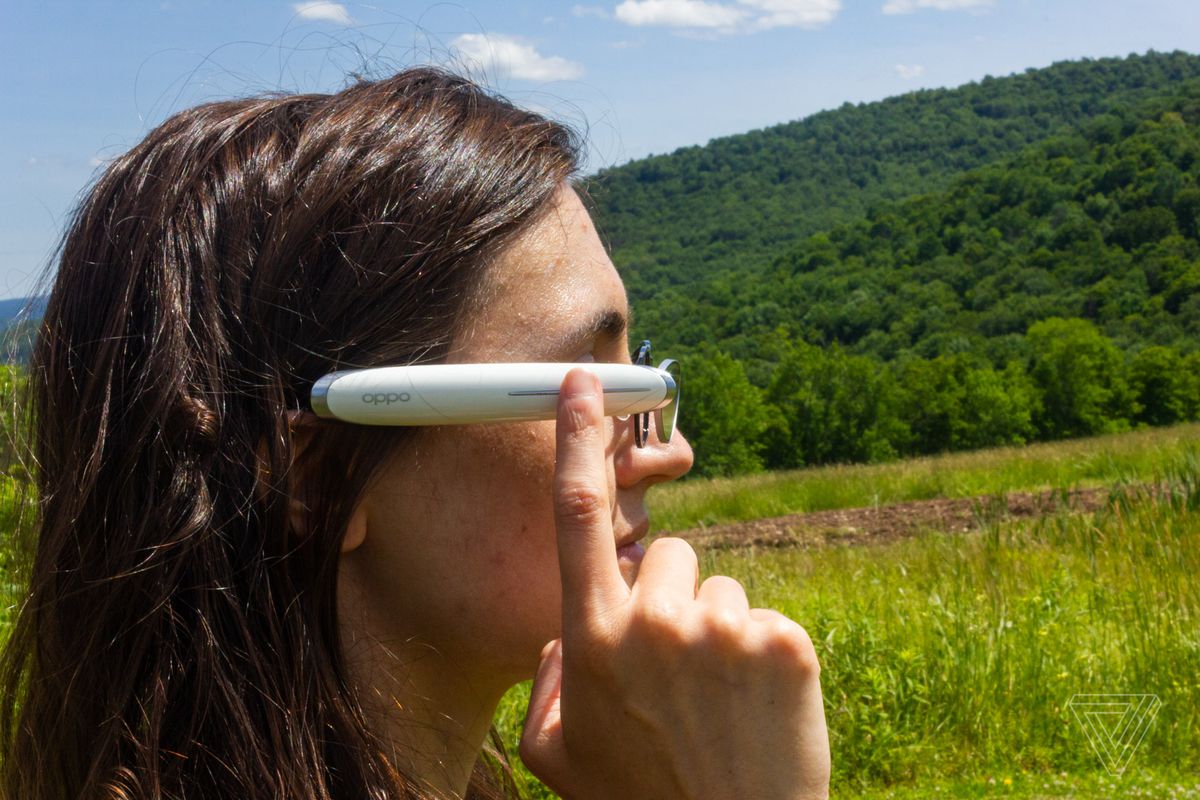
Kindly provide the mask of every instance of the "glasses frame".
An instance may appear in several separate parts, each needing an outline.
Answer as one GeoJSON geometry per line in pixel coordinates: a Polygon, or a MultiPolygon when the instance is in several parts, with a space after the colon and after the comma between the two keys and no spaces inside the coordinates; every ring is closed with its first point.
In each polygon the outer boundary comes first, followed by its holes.
{"type": "MultiPolygon", "coordinates": [[[[671,401],[666,405],[653,411],[659,438],[662,443],[668,443],[676,427],[682,387],[681,378],[681,368],[678,361],[671,359],[665,359],[658,364],[658,369],[668,372],[674,380],[676,387],[671,401]]],[[[644,448],[649,440],[649,432],[651,411],[632,415],[635,440],[637,448],[644,448]]],[[[643,340],[633,354],[631,359],[635,365],[651,366],[652,346],[650,340],[643,340]]]]}
{"type": "MultiPolygon", "coordinates": [[[[665,359],[659,363],[657,370],[667,373],[666,402],[653,411],[660,441],[664,444],[669,443],[677,424],[681,390],[681,366],[677,360],[665,359]]],[[[326,394],[331,380],[347,373],[361,371],[356,369],[331,372],[318,379],[309,392],[309,408],[296,409],[289,412],[289,427],[295,428],[338,418],[330,412],[326,399],[326,394]]],[[[639,448],[645,448],[649,441],[650,417],[651,411],[632,414],[635,444],[639,448]]],[[[643,340],[631,356],[631,363],[637,366],[651,367],[652,346],[650,340],[643,340]]],[[[558,389],[540,389],[534,392],[509,392],[515,394],[558,395],[558,389]]],[[[605,392],[631,391],[623,388],[606,389],[605,392]]],[[[618,415],[619,420],[629,420],[629,416],[618,415]]],[[[431,423],[409,423],[414,425],[437,424],[431,423]]],[[[588,363],[581,363],[576,366],[589,367],[588,363]]]]}

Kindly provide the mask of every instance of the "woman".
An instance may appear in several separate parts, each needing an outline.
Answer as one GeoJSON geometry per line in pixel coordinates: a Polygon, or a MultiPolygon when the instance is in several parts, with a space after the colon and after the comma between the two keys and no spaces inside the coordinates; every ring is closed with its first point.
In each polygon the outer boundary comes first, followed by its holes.
{"type": "Polygon", "coordinates": [[[31,366],[34,445],[40,505],[30,591],[4,652],[3,787],[11,798],[348,798],[502,796],[480,752],[501,694],[537,673],[520,753],[533,772],[566,797],[819,797],[827,790],[828,752],[815,654],[802,628],[774,612],[749,608],[742,588],[729,578],[710,578],[696,591],[696,556],[682,539],[660,538],[639,558],[622,545],[646,534],[645,491],[688,470],[692,454],[681,436],[636,447],[629,423],[604,417],[591,374],[575,368],[563,382],[558,421],[413,429],[358,426],[317,418],[306,406],[315,379],[335,369],[421,362],[524,361],[627,361],[625,291],[572,184],[580,152],[573,133],[438,69],[418,68],[329,95],[291,95],[210,103],[176,114],[109,166],[78,209],[68,232],[31,366]]]}

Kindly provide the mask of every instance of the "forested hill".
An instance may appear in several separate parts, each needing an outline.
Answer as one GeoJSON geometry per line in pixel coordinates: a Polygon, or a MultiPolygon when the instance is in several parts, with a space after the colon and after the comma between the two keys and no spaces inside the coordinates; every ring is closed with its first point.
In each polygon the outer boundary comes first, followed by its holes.
{"type": "Polygon", "coordinates": [[[759,340],[781,329],[795,339],[822,346],[838,344],[887,362],[901,356],[934,357],[972,351],[999,368],[1011,359],[1027,357],[1023,335],[1032,324],[1049,317],[1088,318],[1123,351],[1157,343],[1187,353],[1200,347],[1200,78],[1178,84],[1173,92],[1126,111],[1096,118],[1074,133],[1057,135],[1002,162],[965,173],[940,192],[880,206],[858,220],[814,235],[777,259],[769,268],[722,270],[684,289],[669,288],[637,305],[638,327],[650,330],[667,346],[718,345],[738,358],[753,359],[763,349],[759,340]]]}
{"type": "Polygon", "coordinates": [[[685,286],[665,287],[635,304],[636,334],[652,332],[661,349],[688,364],[680,424],[694,447],[697,474],[720,474],[841,461],[859,461],[1100,433],[1200,419],[1200,79],[1190,79],[1133,106],[1119,107],[989,165],[962,173],[937,192],[881,203],[856,219],[814,234],[768,262],[713,271],[685,286]]]}
{"type": "Polygon", "coordinates": [[[1001,160],[1056,133],[1081,127],[1090,119],[1128,108],[1200,74],[1200,58],[1189,53],[1150,53],[1146,55],[1060,63],[1008,77],[990,78],[953,89],[924,90],[868,104],[847,105],[794,122],[719,139],[598,172],[589,188],[597,222],[635,303],[666,286],[688,283],[721,268],[759,265],[807,236],[862,215],[876,203],[941,189],[963,171],[1001,160]]]}

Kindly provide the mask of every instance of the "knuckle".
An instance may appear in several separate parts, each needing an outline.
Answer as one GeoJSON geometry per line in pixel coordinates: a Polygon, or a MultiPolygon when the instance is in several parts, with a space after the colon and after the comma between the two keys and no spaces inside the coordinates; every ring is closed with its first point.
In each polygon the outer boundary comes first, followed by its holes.
{"type": "Polygon", "coordinates": [[[820,668],[814,644],[809,634],[802,626],[783,615],[779,614],[763,623],[763,640],[766,651],[773,660],[779,660],[796,669],[813,674],[819,674],[820,668]]]}
{"type": "Polygon", "coordinates": [[[636,604],[631,612],[630,625],[636,630],[656,639],[672,636],[678,637],[680,633],[684,610],[681,603],[668,599],[654,599],[656,600],[636,604]]]}
{"type": "Polygon", "coordinates": [[[722,607],[718,607],[707,611],[705,618],[705,627],[709,635],[719,640],[728,642],[743,640],[747,634],[747,618],[735,609],[722,607]]]}
{"type": "Polygon", "coordinates": [[[585,484],[569,484],[561,488],[556,497],[556,511],[560,519],[584,522],[594,522],[609,512],[606,493],[598,487],[585,484]]]}
{"type": "Polygon", "coordinates": [[[745,594],[744,588],[739,581],[729,576],[723,575],[712,575],[704,580],[701,587],[702,592],[707,586],[707,590],[717,590],[727,593],[738,593],[745,594]]]}

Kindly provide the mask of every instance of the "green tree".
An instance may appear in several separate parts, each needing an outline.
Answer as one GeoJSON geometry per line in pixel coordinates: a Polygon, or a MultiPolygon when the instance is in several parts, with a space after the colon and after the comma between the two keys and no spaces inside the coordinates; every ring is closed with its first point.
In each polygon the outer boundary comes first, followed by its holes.
{"type": "Polygon", "coordinates": [[[1112,237],[1115,243],[1127,250],[1133,250],[1142,245],[1159,241],[1175,233],[1175,214],[1160,205],[1128,212],[1119,218],[1114,228],[1112,237]]]}
{"type": "Polygon", "coordinates": [[[1130,384],[1140,408],[1135,420],[1151,425],[1165,425],[1187,419],[1189,410],[1189,381],[1183,370],[1183,360],[1176,350],[1162,346],[1152,346],[1139,350],[1131,359],[1129,369],[1130,384]]]}
{"type": "Polygon", "coordinates": [[[850,355],[837,344],[826,350],[801,342],[794,345],[775,370],[768,392],[768,400],[779,409],[786,424],[773,431],[768,445],[768,461],[771,467],[792,467],[811,464],[886,460],[899,454],[897,443],[907,439],[908,432],[896,413],[896,386],[890,373],[880,362],[868,357],[850,355]]]}
{"type": "Polygon", "coordinates": [[[1012,361],[1000,373],[987,366],[966,369],[961,379],[963,388],[960,415],[953,433],[952,449],[973,449],[1003,445],[1021,445],[1037,436],[1033,420],[1038,410],[1039,398],[1033,382],[1018,362],[1012,361]]]}
{"type": "Polygon", "coordinates": [[[1033,355],[1029,372],[1041,395],[1042,411],[1037,423],[1042,435],[1052,439],[1112,432],[1128,429],[1137,409],[1133,392],[1129,388],[1122,354],[1092,323],[1081,319],[1051,318],[1031,325],[1027,333],[1033,355]]]}
{"type": "Polygon", "coordinates": [[[1200,420],[1200,351],[1195,351],[1181,359],[1181,372],[1183,385],[1184,409],[1184,418],[1188,420],[1200,420]]]}
{"type": "Polygon", "coordinates": [[[899,415],[911,433],[905,451],[926,454],[1001,445],[1022,444],[1036,436],[1033,419],[1037,403],[1037,394],[1032,382],[1018,362],[1012,362],[1001,373],[967,355],[959,354],[927,360],[913,359],[902,362],[898,369],[899,415]]]}
{"type": "Polygon", "coordinates": [[[1174,199],[1174,208],[1177,226],[1181,233],[1194,239],[1200,238],[1200,189],[1193,186],[1184,189],[1177,193],[1174,199]]]}
{"type": "Polygon", "coordinates": [[[774,422],[778,413],[764,402],[762,391],[750,383],[740,362],[711,346],[704,346],[689,356],[681,390],[680,429],[687,437],[694,451],[693,474],[700,476],[732,475],[760,471],[764,468],[763,454],[768,427],[774,422]]]}
{"type": "Polygon", "coordinates": [[[910,434],[904,451],[925,454],[939,453],[952,449],[956,431],[962,428],[962,410],[964,390],[959,378],[955,357],[940,356],[931,360],[915,358],[902,361],[896,370],[898,386],[898,414],[907,424],[910,434]]]}

